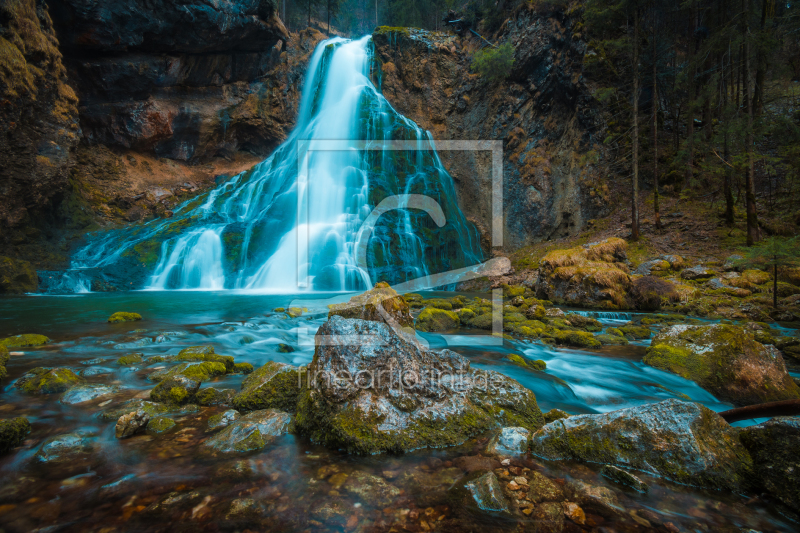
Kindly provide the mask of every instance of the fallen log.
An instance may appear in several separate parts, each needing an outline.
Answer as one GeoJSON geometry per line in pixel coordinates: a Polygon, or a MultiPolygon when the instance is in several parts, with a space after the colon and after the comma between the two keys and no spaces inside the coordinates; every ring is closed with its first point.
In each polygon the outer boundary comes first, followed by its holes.
{"type": "Polygon", "coordinates": [[[785,401],[770,402],[731,409],[718,414],[729,423],[744,420],[759,418],[769,418],[779,416],[793,416],[800,415],[800,400],[783,400],[785,401]]]}

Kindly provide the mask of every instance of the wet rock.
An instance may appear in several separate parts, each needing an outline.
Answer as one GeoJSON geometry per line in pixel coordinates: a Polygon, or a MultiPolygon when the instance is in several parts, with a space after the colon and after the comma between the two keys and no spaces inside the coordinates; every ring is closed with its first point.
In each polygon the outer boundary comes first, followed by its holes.
{"type": "Polygon", "coordinates": [[[630,325],[621,326],[617,329],[626,336],[630,337],[634,339],[646,339],[650,338],[651,334],[651,330],[649,328],[642,326],[637,326],[628,324],[630,325]]]}
{"type": "Polygon", "coordinates": [[[662,329],[654,338],[643,360],[648,365],[677,374],[694,381],[720,399],[740,406],[773,401],[800,398],[800,390],[788,373],[782,356],[776,348],[763,345],[755,341],[752,334],[738,326],[716,324],[709,326],[697,326],[679,325],[662,329]]]}
{"type": "Polygon", "coordinates": [[[596,339],[603,345],[626,345],[630,343],[625,337],[607,334],[594,335],[596,339]]]}
{"type": "Polygon", "coordinates": [[[283,343],[279,343],[277,346],[276,351],[279,353],[291,353],[295,351],[294,347],[290,345],[283,343]]]}
{"type": "Polygon", "coordinates": [[[361,502],[372,507],[381,508],[388,506],[400,495],[400,490],[396,487],[388,483],[381,478],[363,471],[355,471],[350,474],[342,486],[343,490],[359,498],[361,502]]]}
{"type": "Polygon", "coordinates": [[[617,494],[612,490],[608,488],[587,483],[577,479],[569,481],[566,485],[564,490],[565,494],[569,500],[576,503],[584,510],[596,513],[607,519],[619,518],[625,514],[624,506],[620,504],[617,494]]]}
{"type": "Polygon", "coordinates": [[[197,401],[196,396],[202,382],[226,373],[225,364],[218,362],[200,362],[196,363],[182,363],[170,369],[163,377],[155,388],[151,390],[150,395],[151,400],[164,403],[179,405],[197,401]]]}
{"type": "Polygon", "coordinates": [[[302,378],[299,374],[297,367],[283,363],[270,361],[243,379],[241,390],[232,400],[232,406],[241,411],[248,411],[273,408],[289,412],[295,412],[302,378]]]}
{"type": "Polygon", "coordinates": [[[254,369],[253,365],[245,362],[246,363],[235,363],[234,366],[233,373],[248,374],[253,373],[254,369]]]}
{"type": "Polygon", "coordinates": [[[415,342],[402,338],[383,323],[332,316],[317,332],[318,345],[309,370],[309,381],[298,399],[296,425],[300,431],[323,445],[344,448],[351,452],[368,454],[384,451],[399,452],[423,447],[456,445],[474,435],[500,425],[539,428],[543,422],[534,394],[515,381],[495,372],[470,370],[467,358],[448,350],[437,352],[428,351],[415,342]]]}
{"type": "Polygon", "coordinates": [[[714,271],[702,266],[694,266],[696,267],[685,268],[681,273],[681,278],[688,280],[695,280],[706,279],[714,277],[716,274],[714,271]]]}
{"type": "Polygon", "coordinates": [[[649,486],[636,476],[626,471],[615,466],[606,464],[601,470],[601,475],[615,482],[633,489],[641,493],[647,493],[649,490],[649,486]]]}
{"type": "Polygon", "coordinates": [[[456,329],[460,324],[459,315],[452,311],[432,307],[428,307],[421,312],[416,322],[416,329],[420,331],[429,332],[442,332],[456,329]]]}
{"type": "Polygon", "coordinates": [[[65,404],[72,405],[77,404],[112,395],[119,391],[118,386],[110,386],[94,384],[87,384],[74,386],[67,390],[62,396],[60,401],[65,404]]]}
{"type": "Polygon", "coordinates": [[[142,353],[133,353],[120,357],[117,361],[118,364],[124,366],[128,366],[141,363],[144,361],[142,353]]]}
{"type": "Polygon", "coordinates": [[[117,323],[130,322],[141,321],[142,317],[140,314],[131,312],[114,312],[108,319],[108,323],[117,323]]]}
{"type": "Polygon", "coordinates": [[[482,471],[490,471],[500,467],[500,462],[495,458],[477,455],[473,456],[464,456],[456,458],[453,462],[454,465],[465,472],[470,473],[482,471]]]}
{"type": "Polygon", "coordinates": [[[122,415],[118,420],[115,427],[115,434],[116,438],[121,439],[130,437],[137,433],[144,431],[150,420],[150,416],[144,409],[141,409],[122,415]]]}
{"type": "Polygon", "coordinates": [[[251,498],[239,498],[232,501],[227,514],[225,518],[229,520],[251,518],[260,514],[263,510],[263,506],[258,502],[251,498]]]}
{"type": "Polygon", "coordinates": [[[564,494],[562,489],[558,485],[542,474],[532,470],[527,476],[528,491],[527,496],[531,502],[536,503],[547,501],[560,501],[564,499],[564,494]]]}
{"type": "Polygon", "coordinates": [[[585,513],[581,507],[577,504],[572,502],[562,502],[562,509],[566,518],[579,525],[584,525],[586,521],[585,513]]]}
{"type": "Polygon", "coordinates": [[[61,463],[76,460],[93,451],[92,435],[82,431],[53,436],[45,440],[34,457],[36,461],[44,463],[61,463]]]}
{"type": "Polygon", "coordinates": [[[791,508],[796,512],[800,512],[800,417],[777,417],[760,424],[743,428],[740,434],[741,441],[752,457],[754,464],[754,475],[759,485],[768,491],[772,496],[791,508]]]}
{"type": "Polygon", "coordinates": [[[225,356],[217,354],[212,346],[208,345],[200,346],[189,347],[181,350],[178,355],[170,357],[170,360],[184,362],[206,362],[221,363],[225,366],[226,372],[233,372],[235,365],[233,356],[225,356]]]}
{"type": "Polygon", "coordinates": [[[535,521],[537,533],[562,533],[565,519],[561,503],[553,502],[545,502],[536,505],[530,517],[535,521]]]}
{"type": "Polygon", "coordinates": [[[0,420],[0,454],[5,454],[22,443],[26,436],[32,430],[29,422],[26,418],[18,417],[17,418],[0,420]]]}
{"type": "Polygon", "coordinates": [[[601,346],[601,342],[590,332],[565,330],[553,330],[552,332],[554,340],[559,344],[581,348],[597,348],[601,346]]]}
{"type": "Polygon", "coordinates": [[[467,483],[466,487],[478,508],[483,511],[508,513],[509,509],[508,504],[496,475],[492,472],[489,472],[467,483]]]}
{"type": "Polygon", "coordinates": [[[345,526],[353,512],[353,508],[339,501],[324,500],[313,506],[310,510],[310,515],[313,519],[333,527],[341,527],[345,526]]]}
{"type": "Polygon", "coordinates": [[[401,296],[386,282],[379,282],[369,291],[353,297],[346,303],[332,305],[328,315],[329,319],[334,316],[340,316],[344,318],[358,319],[385,323],[401,332],[405,330],[407,334],[413,335],[414,320],[410,312],[410,308],[405,299],[401,296]]]}
{"type": "Polygon", "coordinates": [[[160,434],[168,431],[173,428],[177,425],[175,421],[170,418],[161,416],[150,419],[146,427],[148,433],[160,434]]]}
{"type": "Polygon", "coordinates": [[[4,346],[9,349],[11,348],[26,347],[35,347],[44,345],[52,342],[50,339],[43,335],[35,334],[22,334],[5,338],[0,341],[0,346],[4,346]]]}
{"type": "Polygon", "coordinates": [[[143,410],[152,417],[165,414],[189,414],[199,411],[199,406],[191,404],[179,406],[147,401],[137,399],[126,402],[120,406],[105,411],[100,414],[100,419],[106,421],[116,421],[119,417],[132,411],[143,410]]]}
{"type": "MultiPolygon", "coordinates": [[[[453,467],[429,470],[416,469],[404,471],[399,475],[398,485],[408,493],[416,494],[417,505],[428,507],[447,503],[449,499],[447,493],[464,474],[460,468],[453,467]]],[[[382,474],[387,478],[395,480],[396,471],[386,471],[382,474]]]]}
{"type": "Polygon", "coordinates": [[[287,432],[291,421],[291,416],[287,413],[271,409],[266,409],[252,412],[239,418],[230,425],[203,443],[204,446],[213,450],[223,452],[244,452],[262,449],[278,437],[287,432]]]}
{"type": "Polygon", "coordinates": [[[228,426],[237,420],[240,416],[239,412],[233,409],[229,409],[221,413],[212,416],[208,419],[207,428],[208,431],[217,431],[228,426]]]}
{"type": "Polygon", "coordinates": [[[38,367],[29,371],[17,380],[15,386],[23,392],[27,394],[49,394],[63,392],[76,385],[81,384],[86,381],[76,374],[70,369],[61,367],[59,368],[50,368],[38,367]]]}
{"type": "Polygon", "coordinates": [[[84,369],[80,370],[78,374],[82,377],[88,377],[98,375],[107,374],[111,373],[111,369],[106,368],[102,367],[91,367],[84,369]]]}
{"type": "Polygon", "coordinates": [[[542,371],[546,369],[546,362],[542,360],[536,360],[532,361],[528,360],[517,354],[510,354],[507,358],[509,361],[516,365],[524,368],[528,368],[533,370],[542,371]]]}
{"type": "Polygon", "coordinates": [[[217,389],[213,387],[207,387],[199,390],[196,396],[196,400],[197,404],[204,406],[227,405],[231,404],[236,393],[236,389],[217,389]]]}
{"type": "Polygon", "coordinates": [[[544,420],[546,424],[548,424],[556,420],[567,418],[573,416],[563,410],[557,409],[552,409],[544,414],[544,420]]]}
{"type": "Polygon", "coordinates": [[[502,429],[500,434],[492,441],[489,447],[489,452],[492,453],[510,455],[518,455],[527,452],[529,438],[531,433],[528,429],[519,427],[507,427],[502,429]]]}
{"type": "Polygon", "coordinates": [[[671,399],[659,403],[649,404],[596,415],[577,415],[550,423],[531,437],[531,451],[537,456],[551,460],[571,459],[611,465],[653,473],[681,483],[705,487],[742,491],[747,488],[753,464],[750,456],[739,441],[737,431],[714,412],[698,404],[671,399]]]}
{"type": "Polygon", "coordinates": [[[38,288],[38,277],[35,269],[31,263],[24,260],[0,256],[0,294],[23,294],[36,292],[38,288]]]}

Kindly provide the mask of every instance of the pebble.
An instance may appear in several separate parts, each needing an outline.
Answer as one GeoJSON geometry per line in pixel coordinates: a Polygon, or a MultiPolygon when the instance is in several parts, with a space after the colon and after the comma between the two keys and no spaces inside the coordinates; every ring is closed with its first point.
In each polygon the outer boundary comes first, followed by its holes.
{"type": "Polygon", "coordinates": [[[515,491],[520,490],[521,487],[513,480],[507,484],[507,488],[510,490],[515,491]]]}

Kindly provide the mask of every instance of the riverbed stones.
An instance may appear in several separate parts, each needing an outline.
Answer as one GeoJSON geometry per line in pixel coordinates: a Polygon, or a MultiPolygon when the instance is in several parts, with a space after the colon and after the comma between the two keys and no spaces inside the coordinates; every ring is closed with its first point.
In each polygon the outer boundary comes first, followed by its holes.
{"type": "Polygon", "coordinates": [[[342,484],[341,489],[359,498],[361,502],[375,508],[382,508],[390,505],[400,494],[400,490],[379,477],[363,471],[355,471],[348,475],[346,481],[342,484]]]}
{"type": "Polygon", "coordinates": [[[601,472],[602,476],[624,486],[629,487],[641,493],[647,493],[649,490],[649,486],[638,477],[618,467],[607,464],[602,467],[601,472]]]}
{"type": "Polygon", "coordinates": [[[99,398],[111,396],[119,391],[119,387],[99,384],[84,384],[71,387],[63,394],[60,401],[65,404],[70,405],[78,404],[90,401],[99,398]]]}
{"type": "Polygon", "coordinates": [[[74,373],[71,369],[63,367],[53,368],[38,367],[29,371],[17,380],[15,386],[23,392],[27,394],[50,394],[63,392],[74,386],[86,382],[83,378],[74,373]]]}
{"type": "Polygon", "coordinates": [[[235,389],[218,389],[214,387],[207,387],[200,389],[196,395],[196,403],[202,406],[229,405],[232,403],[233,399],[237,392],[235,389]]]}
{"type": "Polygon", "coordinates": [[[226,366],[220,362],[201,362],[197,363],[182,363],[170,369],[160,380],[159,384],[150,391],[150,400],[159,402],[179,405],[196,401],[196,396],[202,382],[217,376],[226,375],[226,366]]]}
{"type": "Polygon", "coordinates": [[[509,512],[508,502],[505,497],[499,481],[493,472],[488,472],[466,483],[466,487],[472,497],[475,505],[482,511],[505,513],[509,512]]]}
{"type": "Polygon", "coordinates": [[[127,438],[145,430],[150,420],[150,415],[143,409],[139,409],[123,415],[118,420],[115,427],[115,434],[116,438],[121,439],[127,438]]]}
{"type": "Polygon", "coordinates": [[[161,434],[166,432],[172,429],[177,425],[175,421],[170,418],[162,416],[151,418],[146,427],[147,432],[153,434],[161,434]]]}
{"type": "Polygon", "coordinates": [[[137,364],[141,364],[144,360],[142,353],[131,353],[121,357],[117,360],[117,364],[124,366],[129,366],[137,364]]]}
{"type": "Polygon", "coordinates": [[[239,411],[249,411],[273,408],[289,412],[295,412],[302,379],[298,372],[298,368],[287,364],[274,361],[269,361],[246,377],[242,383],[240,392],[233,397],[231,405],[239,411]]]}
{"type": "Polygon", "coordinates": [[[296,423],[298,430],[317,442],[330,447],[343,448],[353,453],[401,452],[419,448],[458,445],[474,435],[499,426],[514,426],[537,429],[544,423],[533,393],[515,381],[493,371],[471,370],[468,359],[447,349],[437,352],[427,350],[417,343],[400,336],[383,323],[333,316],[318,330],[316,354],[308,368],[309,378],[298,399],[296,423]]]}
{"type": "Polygon", "coordinates": [[[694,381],[720,399],[741,406],[774,401],[800,398],[800,389],[788,373],[783,359],[778,349],[757,342],[751,333],[738,326],[721,324],[705,326],[676,325],[662,329],[654,338],[643,360],[645,364],[674,373],[694,381]]]}
{"type": "Polygon", "coordinates": [[[142,317],[139,313],[129,312],[114,312],[108,319],[108,323],[119,323],[141,321],[142,317]]]}
{"type": "Polygon", "coordinates": [[[52,341],[46,336],[38,334],[21,334],[2,339],[0,342],[0,346],[4,346],[9,349],[11,348],[28,347],[38,347],[47,344],[52,341]]]}
{"type": "Polygon", "coordinates": [[[203,443],[206,448],[225,453],[254,451],[262,449],[272,442],[278,437],[288,432],[291,417],[288,413],[272,409],[267,409],[252,412],[239,418],[230,425],[203,443]]]}
{"type": "Polygon", "coordinates": [[[370,291],[354,296],[346,303],[334,304],[329,307],[328,317],[339,316],[346,318],[355,318],[365,320],[382,322],[391,326],[395,325],[398,329],[409,328],[413,331],[414,325],[414,320],[410,312],[410,308],[407,302],[386,282],[379,282],[370,291]]]}
{"type": "Polygon", "coordinates": [[[531,451],[537,456],[550,460],[576,460],[605,464],[657,474],[677,482],[704,487],[740,491],[746,489],[752,470],[752,459],[739,440],[737,430],[729,426],[719,415],[699,404],[672,399],[661,402],[623,409],[604,414],[576,415],[550,423],[534,434],[531,439],[531,451]]]}
{"type": "Polygon", "coordinates": [[[44,441],[34,457],[35,460],[42,463],[64,463],[78,459],[93,451],[92,435],[83,431],[78,431],[50,437],[44,441]]]}
{"type": "Polygon", "coordinates": [[[16,417],[18,418],[0,420],[0,454],[8,453],[12,449],[22,443],[26,436],[32,430],[29,421],[23,417],[16,417]]]}
{"type": "Polygon", "coordinates": [[[800,514],[800,417],[777,417],[760,424],[743,428],[740,434],[741,441],[750,453],[754,462],[754,474],[760,486],[767,490],[771,495],[800,514]]]}
{"type": "Polygon", "coordinates": [[[216,354],[215,349],[208,344],[203,346],[196,346],[184,348],[177,355],[169,357],[169,360],[179,362],[212,362],[221,363],[225,366],[226,372],[233,372],[235,367],[234,357],[216,354]]]}

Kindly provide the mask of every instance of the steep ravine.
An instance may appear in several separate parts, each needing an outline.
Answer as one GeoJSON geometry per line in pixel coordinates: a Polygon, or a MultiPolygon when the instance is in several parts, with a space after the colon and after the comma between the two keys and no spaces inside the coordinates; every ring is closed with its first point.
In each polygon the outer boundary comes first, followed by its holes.
{"type": "MultiPolygon", "coordinates": [[[[430,131],[436,140],[503,140],[504,250],[509,251],[534,242],[576,234],[588,220],[603,215],[608,205],[603,180],[605,176],[604,153],[597,138],[599,125],[595,102],[582,76],[582,64],[587,45],[575,33],[576,19],[559,12],[545,14],[524,10],[508,21],[498,42],[510,41],[515,47],[514,68],[508,80],[492,86],[470,72],[471,55],[483,44],[472,34],[462,37],[448,33],[382,27],[373,34],[377,53],[381,63],[382,91],[396,109],[430,131]]],[[[486,250],[491,221],[490,194],[491,158],[487,152],[439,152],[455,180],[462,211],[482,230],[486,250]]]]}

